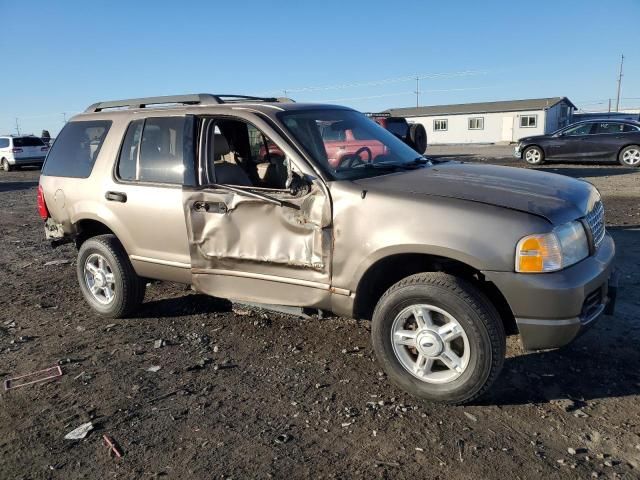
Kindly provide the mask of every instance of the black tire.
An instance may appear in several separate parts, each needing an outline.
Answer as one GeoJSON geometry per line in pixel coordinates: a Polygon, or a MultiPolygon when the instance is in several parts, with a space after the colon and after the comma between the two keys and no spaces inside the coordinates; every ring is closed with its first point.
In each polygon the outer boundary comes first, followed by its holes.
{"type": "Polygon", "coordinates": [[[135,311],[143,301],[147,283],[136,274],[123,247],[114,235],[108,234],[93,237],[85,241],[79,249],[77,267],[77,275],[81,291],[85,299],[96,312],[105,317],[112,318],[123,318],[135,311]],[[111,301],[105,304],[100,302],[91,291],[85,277],[85,271],[87,259],[95,254],[103,257],[113,276],[114,293],[111,301]]]}
{"type": "Polygon", "coordinates": [[[412,275],[395,284],[382,296],[375,309],[372,322],[372,342],[374,351],[379,362],[391,381],[401,388],[419,399],[454,404],[467,403],[479,397],[490,387],[500,373],[504,361],[506,346],[504,327],[500,317],[495,308],[483,294],[469,282],[447,274],[437,272],[412,275]],[[465,332],[470,347],[467,366],[458,377],[446,383],[430,383],[414,376],[403,366],[394,350],[391,337],[393,324],[399,313],[408,307],[420,303],[425,303],[441,309],[452,315],[465,332]]]}
{"type": "Polygon", "coordinates": [[[522,159],[528,164],[534,166],[540,165],[544,163],[545,159],[544,151],[540,147],[536,146],[532,146],[526,148],[523,152],[522,159]]]}
{"type": "Polygon", "coordinates": [[[412,146],[419,154],[424,154],[427,148],[427,134],[424,126],[420,123],[410,124],[409,131],[409,135],[412,146]]]}
{"type": "Polygon", "coordinates": [[[640,168],[640,160],[638,160],[638,155],[640,155],[640,145],[630,145],[625,147],[619,152],[618,157],[618,162],[625,167],[640,168]],[[629,156],[633,152],[633,157],[628,160],[625,160],[625,156],[629,156]]]}
{"type": "Polygon", "coordinates": [[[3,157],[0,161],[0,167],[3,171],[8,172],[12,171],[13,169],[12,165],[10,165],[8,161],[4,158],[3,157]]]}

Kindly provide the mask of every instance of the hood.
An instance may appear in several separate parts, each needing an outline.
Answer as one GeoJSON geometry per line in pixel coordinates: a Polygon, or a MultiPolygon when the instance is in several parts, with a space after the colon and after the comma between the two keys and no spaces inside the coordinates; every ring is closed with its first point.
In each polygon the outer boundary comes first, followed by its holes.
{"type": "Polygon", "coordinates": [[[454,162],[448,162],[423,168],[358,180],[354,182],[362,188],[381,193],[407,194],[446,197],[477,202],[520,211],[540,216],[557,225],[582,217],[587,213],[600,198],[597,189],[587,182],[556,174],[521,168],[454,162]]]}
{"type": "Polygon", "coordinates": [[[529,136],[520,138],[517,142],[530,142],[541,139],[548,139],[552,136],[550,135],[532,135],[534,136],[529,136]]]}

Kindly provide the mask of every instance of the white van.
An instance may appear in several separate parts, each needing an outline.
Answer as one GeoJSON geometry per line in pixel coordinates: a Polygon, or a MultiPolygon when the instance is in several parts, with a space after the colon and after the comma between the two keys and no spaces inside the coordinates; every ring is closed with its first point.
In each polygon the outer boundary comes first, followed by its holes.
{"type": "Polygon", "coordinates": [[[9,136],[0,136],[0,168],[4,171],[9,171],[16,167],[31,166],[42,166],[49,148],[40,138],[32,135],[22,136],[17,136],[11,135],[9,136]]]}

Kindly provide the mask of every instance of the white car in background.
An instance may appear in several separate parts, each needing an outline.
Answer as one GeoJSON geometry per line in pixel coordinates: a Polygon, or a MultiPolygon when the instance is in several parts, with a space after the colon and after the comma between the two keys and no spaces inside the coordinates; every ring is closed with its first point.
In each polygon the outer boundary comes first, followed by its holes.
{"type": "Polygon", "coordinates": [[[3,171],[7,172],[17,167],[36,166],[41,167],[49,150],[49,146],[44,143],[41,138],[31,135],[9,135],[7,136],[0,136],[0,167],[3,171]]]}

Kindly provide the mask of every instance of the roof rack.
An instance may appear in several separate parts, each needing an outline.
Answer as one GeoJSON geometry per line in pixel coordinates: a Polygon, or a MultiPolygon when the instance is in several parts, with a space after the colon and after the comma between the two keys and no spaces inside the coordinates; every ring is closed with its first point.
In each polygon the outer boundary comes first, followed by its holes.
{"type": "Polygon", "coordinates": [[[167,96],[149,97],[100,102],[91,105],[84,111],[87,113],[99,112],[107,109],[130,108],[135,109],[146,108],[150,106],[171,104],[194,105],[214,105],[232,103],[257,102],[289,103],[294,102],[292,99],[282,97],[278,98],[274,97],[262,97],[227,94],[210,94],[203,93],[199,94],[192,94],[167,96]]]}

